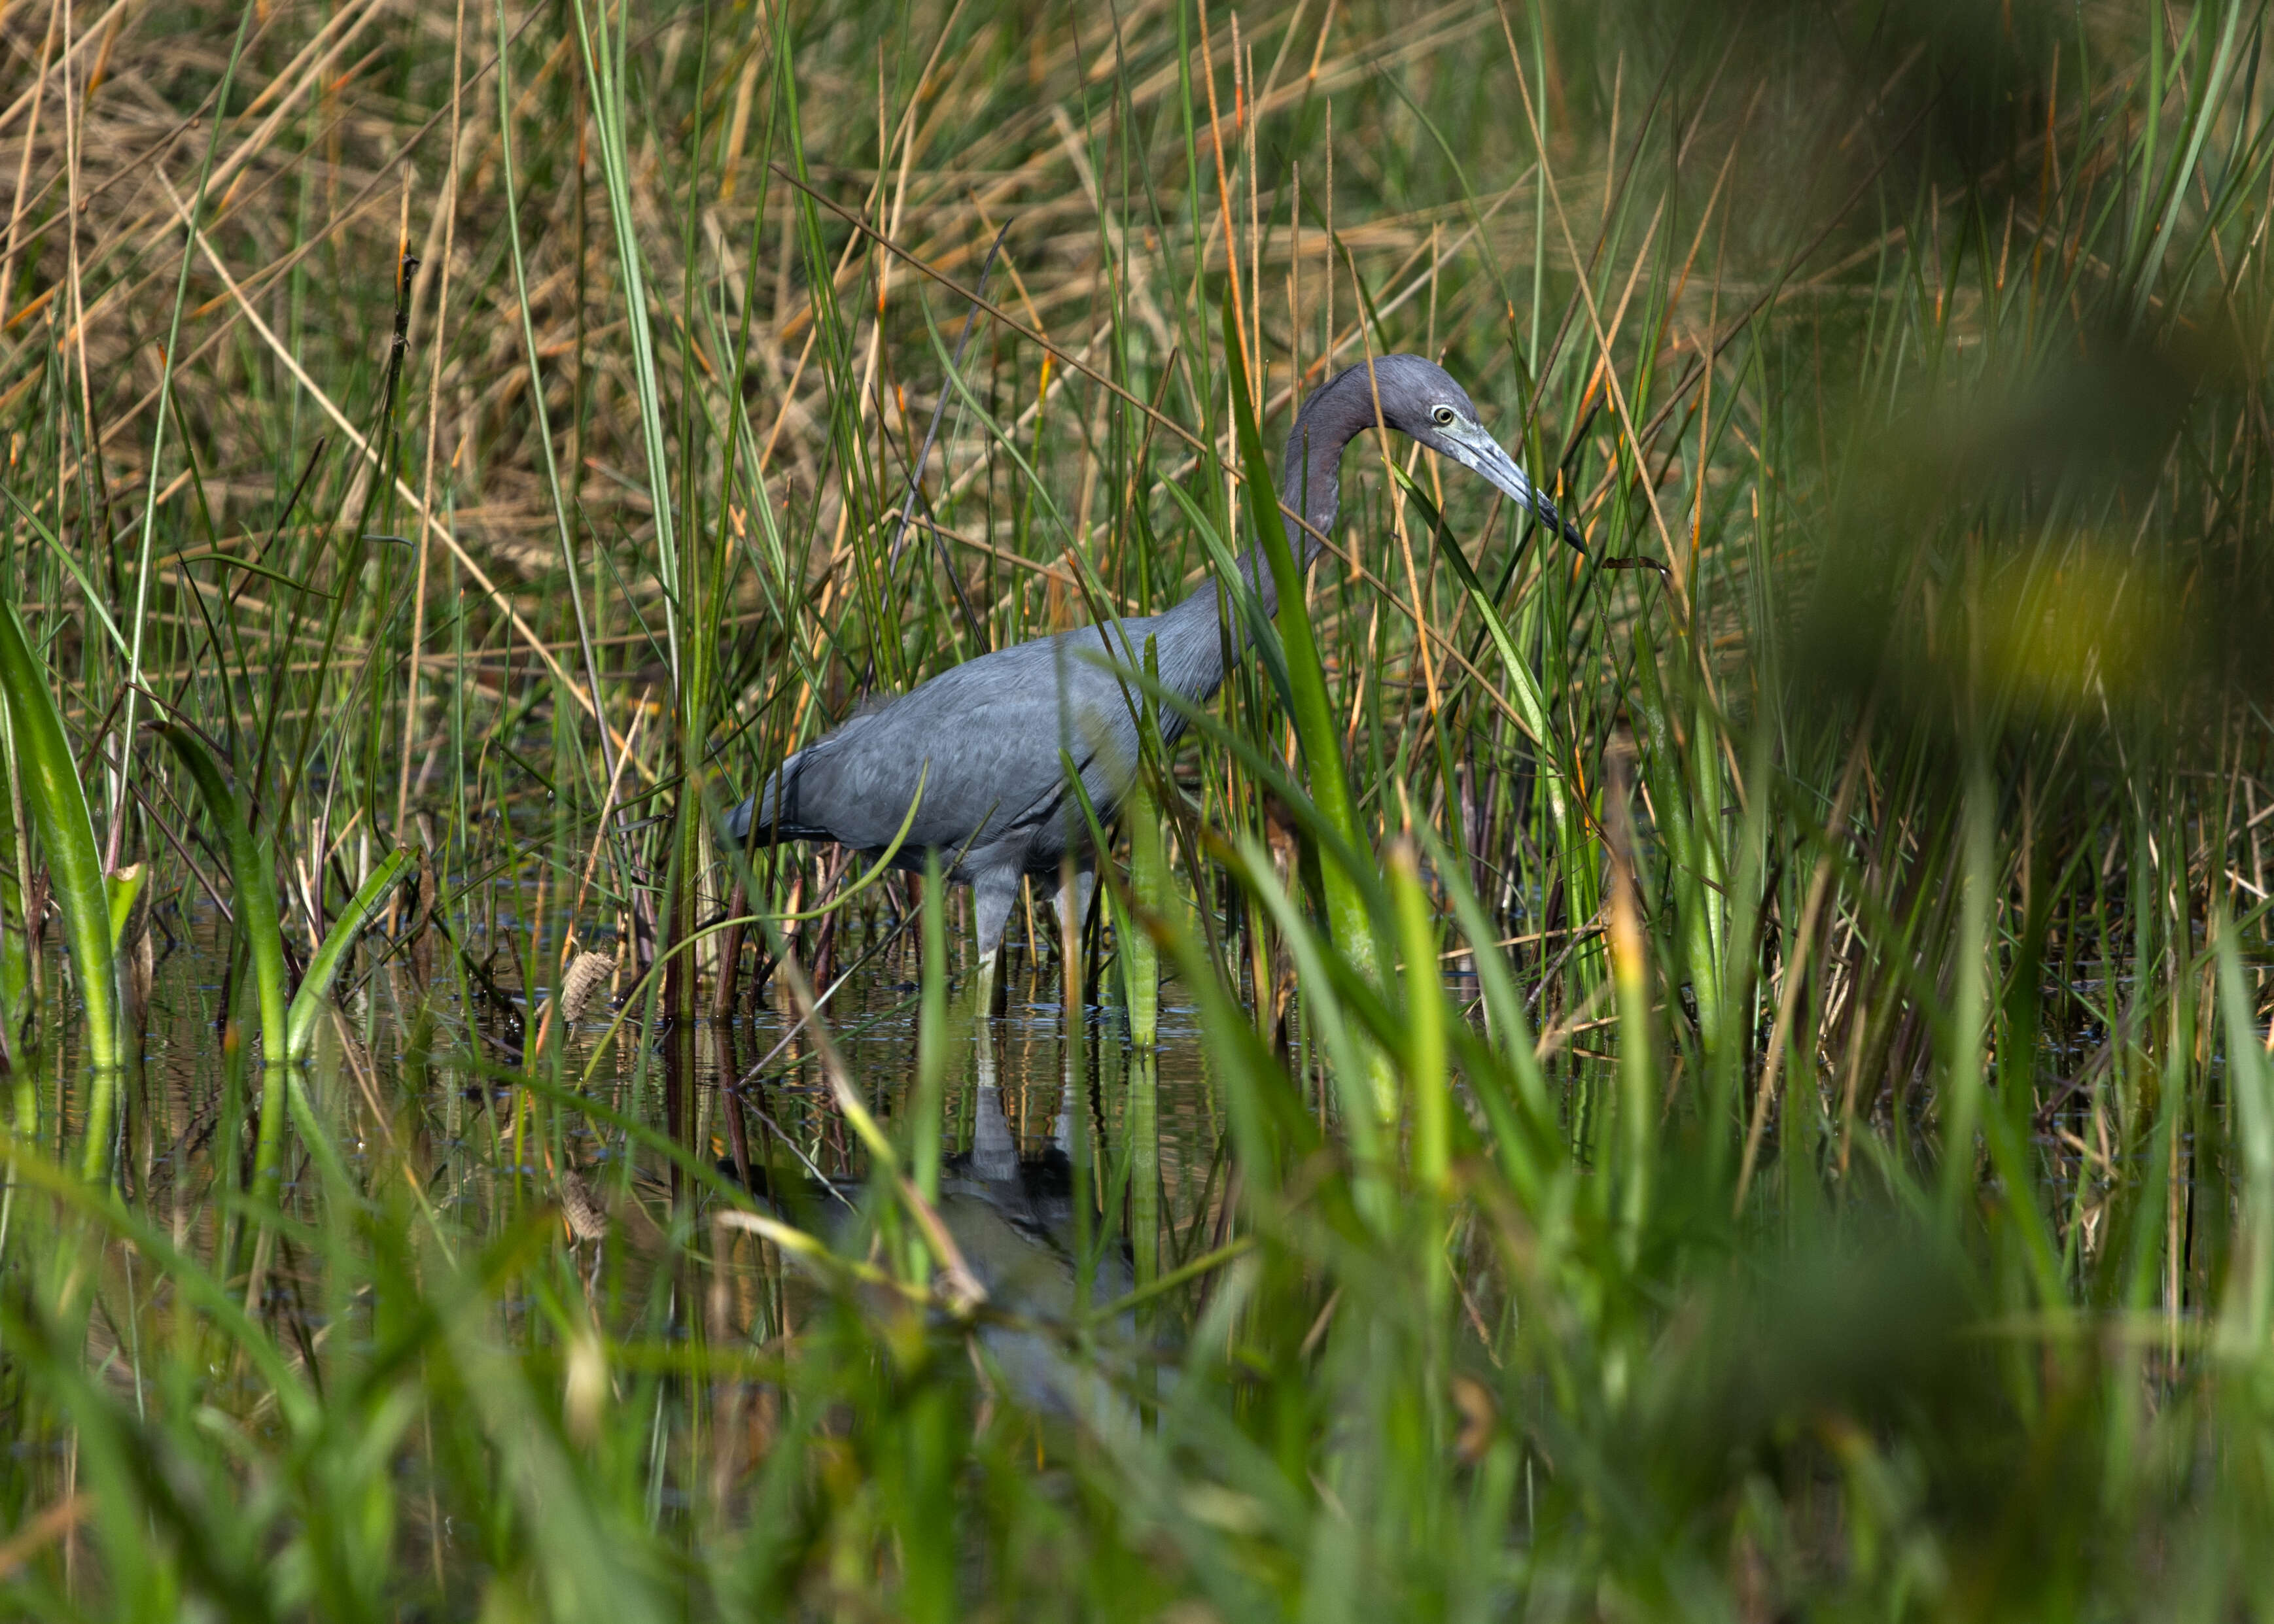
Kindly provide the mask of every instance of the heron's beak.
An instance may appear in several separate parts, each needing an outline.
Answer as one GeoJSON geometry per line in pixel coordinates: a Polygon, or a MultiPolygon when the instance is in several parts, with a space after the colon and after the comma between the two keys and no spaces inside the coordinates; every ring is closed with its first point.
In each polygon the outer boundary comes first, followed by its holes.
{"type": "Polygon", "coordinates": [[[1577,529],[1560,515],[1550,499],[1535,488],[1526,475],[1500,444],[1483,432],[1458,424],[1442,432],[1452,456],[1497,487],[1520,507],[1535,515],[1552,531],[1585,555],[1586,543],[1577,529]]]}

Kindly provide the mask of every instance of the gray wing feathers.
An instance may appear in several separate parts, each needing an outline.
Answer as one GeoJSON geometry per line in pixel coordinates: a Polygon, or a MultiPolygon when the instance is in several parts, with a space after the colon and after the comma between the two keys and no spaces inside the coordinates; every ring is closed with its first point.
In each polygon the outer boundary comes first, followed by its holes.
{"type": "MultiPolygon", "coordinates": [[[[1084,628],[1012,647],[952,668],[887,706],[851,718],[840,730],[792,756],[757,796],[729,815],[728,833],[744,838],[754,814],[763,837],[826,838],[867,851],[889,846],[922,786],[921,804],[906,842],[907,849],[980,850],[1006,841],[1040,846],[1035,855],[1055,858],[1071,831],[1050,825],[1081,820],[1079,808],[1067,804],[1060,750],[1072,755],[1099,816],[1110,816],[1128,786],[1136,756],[1136,730],[1128,709],[1136,694],[1094,661],[1105,647],[1096,628],[1084,628]]],[[[1149,623],[1134,621],[1125,628],[1139,648],[1149,623]]]]}

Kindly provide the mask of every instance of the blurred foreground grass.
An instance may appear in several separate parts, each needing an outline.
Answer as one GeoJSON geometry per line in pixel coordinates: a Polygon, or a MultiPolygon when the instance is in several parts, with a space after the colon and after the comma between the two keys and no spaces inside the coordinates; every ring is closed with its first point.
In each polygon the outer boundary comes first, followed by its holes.
{"type": "Polygon", "coordinates": [[[0,952],[11,1132],[0,1240],[0,1602],[49,1617],[1340,1617],[2257,1616],[2274,1604],[2274,1075],[2263,1005],[2270,655],[2266,13],[2231,4],[1065,6],[90,5],[1,10],[1,589],[26,635],[7,659],[0,952]],[[1069,1032],[1049,1235],[983,1212],[1003,1172],[994,1042],[957,1004],[961,894],[915,930],[924,884],[828,852],[720,853],[704,812],[856,706],[978,651],[1219,580],[1242,535],[1232,342],[1269,438],[1331,369],[1394,349],[1440,355],[1605,557],[1658,568],[1581,567],[1422,459],[1357,471],[1308,605],[1361,828],[1317,816],[1274,644],[1230,680],[1118,837],[1107,905],[1073,954],[1027,909],[1013,968],[1034,999],[1106,1006],[1069,1032]],[[1157,961],[1198,1021],[1214,1147],[1198,1168],[1168,1154],[1148,1028],[1157,961]],[[915,1018],[911,1065],[857,1076],[829,1010],[757,1051],[872,948],[915,1018]],[[1319,922],[1335,869],[1363,897],[1372,933],[1319,922]],[[146,1066],[153,1030],[209,1034],[200,1064],[146,1066]],[[152,976],[177,942],[212,946],[195,977],[152,976]]]}

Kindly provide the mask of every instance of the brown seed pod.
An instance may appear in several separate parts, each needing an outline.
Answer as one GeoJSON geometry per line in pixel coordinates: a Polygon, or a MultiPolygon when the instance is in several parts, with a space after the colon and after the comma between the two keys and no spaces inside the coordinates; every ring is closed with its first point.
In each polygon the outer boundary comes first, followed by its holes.
{"type": "Polygon", "coordinates": [[[611,956],[589,951],[577,953],[571,961],[564,975],[556,1004],[562,1024],[574,1024],[581,1018],[596,993],[606,986],[614,974],[617,961],[611,956]]]}

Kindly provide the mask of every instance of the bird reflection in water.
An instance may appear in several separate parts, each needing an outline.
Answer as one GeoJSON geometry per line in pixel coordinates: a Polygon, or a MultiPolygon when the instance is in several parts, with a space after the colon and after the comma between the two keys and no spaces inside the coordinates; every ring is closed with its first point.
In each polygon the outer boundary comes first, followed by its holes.
{"type": "MultiPolygon", "coordinates": [[[[1085,1309],[1113,1304],[1135,1289],[1127,1241],[1117,1233],[1099,1243],[1103,1222],[1093,1220],[1086,1269],[1073,1151],[1080,1102],[1071,1077],[1061,1095],[1050,1143],[1036,1156],[1022,1157],[1007,1116],[990,1041],[977,1044],[977,1082],[971,1147],[942,1159],[937,1211],[968,1268],[988,1297],[975,1331],[986,1363],[1007,1395],[1028,1409],[1107,1431],[1134,1425],[1136,1412],[1121,1387],[1150,1357],[1140,1345],[1133,1312],[1081,1329],[1085,1309]]],[[[841,1256],[864,1255],[873,1237],[862,1180],[803,1177],[785,1184],[779,1197],[764,1168],[754,1160],[749,1173],[753,1194],[777,1216],[826,1240],[841,1256]]],[[[734,1164],[726,1160],[719,1169],[733,1177],[734,1164]]]]}

